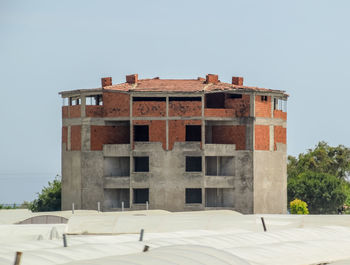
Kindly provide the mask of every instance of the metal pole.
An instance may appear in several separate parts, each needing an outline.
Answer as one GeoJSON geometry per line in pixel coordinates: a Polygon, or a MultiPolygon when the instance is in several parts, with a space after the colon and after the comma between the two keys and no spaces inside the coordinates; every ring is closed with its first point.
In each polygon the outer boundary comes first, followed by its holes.
{"type": "Polygon", "coordinates": [[[261,219],[264,231],[265,233],[267,231],[266,226],[264,220],[264,219],[262,216],[261,219]]]}
{"type": "Polygon", "coordinates": [[[149,208],[149,204],[147,200],[146,202],[146,210],[150,209],[149,208]]]}
{"type": "Polygon", "coordinates": [[[74,203],[72,203],[72,214],[74,214],[74,203]]]}
{"type": "Polygon", "coordinates": [[[67,247],[67,241],[66,234],[63,234],[63,243],[64,247],[67,247]]]}
{"type": "Polygon", "coordinates": [[[122,211],[124,211],[124,201],[122,201],[122,211]]]}
{"type": "Polygon", "coordinates": [[[22,252],[16,252],[15,260],[14,265],[20,265],[22,254],[22,252]]]}
{"type": "Polygon", "coordinates": [[[97,203],[98,212],[100,212],[100,202],[97,203]]]}
{"type": "Polygon", "coordinates": [[[141,229],[140,233],[140,237],[139,241],[143,241],[144,229],[141,229]]]}

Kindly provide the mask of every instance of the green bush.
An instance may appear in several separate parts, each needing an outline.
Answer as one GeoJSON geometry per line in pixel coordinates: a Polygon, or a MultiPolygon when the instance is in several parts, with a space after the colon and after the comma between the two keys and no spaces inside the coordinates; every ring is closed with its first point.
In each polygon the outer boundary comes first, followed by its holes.
{"type": "Polygon", "coordinates": [[[298,199],[294,199],[294,200],[290,202],[290,213],[293,214],[309,214],[307,203],[303,201],[298,199]]]}
{"type": "Polygon", "coordinates": [[[38,198],[29,204],[29,209],[34,212],[51,211],[60,211],[61,209],[61,182],[60,180],[56,178],[53,182],[48,182],[48,187],[44,187],[41,192],[42,193],[38,193],[38,198]]]}

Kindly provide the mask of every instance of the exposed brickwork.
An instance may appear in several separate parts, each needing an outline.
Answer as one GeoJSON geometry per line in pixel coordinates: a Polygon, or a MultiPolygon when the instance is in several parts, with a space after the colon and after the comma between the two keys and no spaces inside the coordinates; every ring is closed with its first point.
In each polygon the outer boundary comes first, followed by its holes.
{"type": "Polygon", "coordinates": [[[244,94],[243,94],[241,99],[237,98],[226,98],[225,101],[225,108],[232,109],[233,109],[234,113],[234,117],[249,117],[250,115],[250,95],[244,94]]]}
{"type": "Polygon", "coordinates": [[[130,101],[130,97],[128,94],[124,93],[103,92],[104,110],[104,116],[107,117],[128,117],[130,114],[129,110],[130,106],[129,107],[130,101]]]}
{"type": "Polygon", "coordinates": [[[274,126],[274,150],[278,150],[277,149],[276,143],[281,143],[286,144],[286,128],[284,128],[281,126],[274,126]]]}
{"type": "Polygon", "coordinates": [[[212,126],[212,143],[217,144],[235,144],[236,146],[236,150],[245,150],[246,148],[246,126],[244,125],[236,125],[234,126],[212,126]]]}
{"type": "Polygon", "coordinates": [[[201,104],[203,104],[199,101],[170,101],[169,104],[169,116],[181,116],[185,117],[196,116],[201,116],[201,104]]]}
{"type": "Polygon", "coordinates": [[[218,83],[218,75],[213,74],[209,74],[207,75],[206,76],[206,82],[207,84],[211,83],[216,84],[218,83]]]}
{"type": "Polygon", "coordinates": [[[101,86],[103,87],[107,86],[111,86],[112,84],[112,77],[104,77],[106,78],[101,78],[101,86]]]}
{"type": "Polygon", "coordinates": [[[255,116],[258,117],[271,117],[271,97],[269,96],[267,96],[267,101],[263,101],[261,95],[256,95],[255,100],[255,116]]]}
{"type": "Polygon", "coordinates": [[[62,129],[62,144],[66,144],[66,148],[67,148],[68,138],[68,128],[67,126],[63,126],[62,129]]]}
{"type": "Polygon", "coordinates": [[[162,117],[166,115],[166,102],[148,101],[134,101],[133,104],[133,116],[138,117],[142,116],[145,117],[162,117]]]}
{"type": "Polygon", "coordinates": [[[232,109],[222,109],[206,108],[204,111],[205,118],[206,117],[234,117],[234,110],[232,109]]]}
{"type": "Polygon", "coordinates": [[[287,113],[282,111],[283,110],[274,110],[274,118],[279,118],[285,120],[287,120],[287,113]]]}
{"type": "Polygon", "coordinates": [[[126,82],[130,84],[134,84],[138,82],[138,74],[134,74],[130,75],[127,75],[126,78],[126,82]]]}
{"type": "Polygon", "coordinates": [[[86,113],[86,117],[103,117],[104,110],[103,106],[90,105],[86,105],[85,111],[86,113]]]}
{"type": "Polygon", "coordinates": [[[129,144],[130,142],[130,130],[129,126],[91,126],[90,130],[91,138],[91,144],[90,146],[91,150],[102,150],[104,144],[129,144]]]}
{"type": "Polygon", "coordinates": [[[255,150],[269,150],[270,146],[270,129],[268,125],[255,125],[255,150]]]}
{"type": "Polygon", "coordinates": [[[62,117],[63,119],[68,118],[68,106],[63,106],[62,109],[62,117]]]}
{"type": "Polygon", "coordinates": [[[71,106],[68,106],[69,113],[68,116],[70,118],[77,118],[81,117],[81,105],[75,105],[71,106]]]}
{"type": "Polygon", "coordinates": [[[74,151],[80,151],[81,149],[81,126],[79,125],[73,125],[75,126],[71,126],[71,139],[70,137],[71,145],[71,150],[74,151]]]}
{"type": "Polygon", "coordinates": [[[201,120],[170,120],[169,123],[169,150],[173,149],[174,143],[177,142],[185,142],[186,138],[186,125],[202,125],[201,120]]]}
{"type": "Polygon", "coordinates": [[[165,148],[166,150],[166,121],[158,120],[146,121],[140,120],[137,120],[133,121],[134,126],[135,125],[148,125],[149,127],[149,141],[152,142],[161,142],[164,150],[165,148]]]}
{"type": "Polygon", "coordinates": [[[243,86],[243,77],[232,77],[232,84],[237,85],[243,86]]]}

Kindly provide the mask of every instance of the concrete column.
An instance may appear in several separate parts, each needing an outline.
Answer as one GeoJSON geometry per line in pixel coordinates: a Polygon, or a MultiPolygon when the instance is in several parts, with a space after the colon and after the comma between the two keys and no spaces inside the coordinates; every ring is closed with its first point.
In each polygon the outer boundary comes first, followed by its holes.
{"type": "Polygon", "coordinates": [[[85,96],[81,96],[81,118],[87,117],[86,116],[86,110],[85,112],[86,108],[86,98],[85,96]]]}
{"type": "Polygon", "coordinates": [[[270,145],[269,151],[270,149],[270,151],[274,151],[274,127],[275,126],[271,125],[269,127],[270,143],[269,141],[270,145]]]}
{"type": "Polygon", "coordinates": [[[166,150],[169,150],[169,120],[168,122],[169,118],[169,96],[166,96],[166,150]]]}
{"type": "Polygon", "coordinates": [[[275,97],[271,96],[271,117],[274,118],[274,98],[275,97]]]}
{"type": "Polygon", "coordinates": [[[133,196],[132,181],[131,181],[133,169],[133,158],[132,154],[133,146],[133,118],[133,98],[131,93],[130,96],[130,103],[129,107],[130,109],[129,113],[130,113],[129,117],[130,127],[130,156],[129,154],[130,160],[129,158],[130,165],[129,190],[129,207],[132,208],[133,202],[133,196]]]}
{"type": "Polygon", "coordinates": [[[71,126],[67,126],[67,151],[70,151],[71,149],[71,126]]]}

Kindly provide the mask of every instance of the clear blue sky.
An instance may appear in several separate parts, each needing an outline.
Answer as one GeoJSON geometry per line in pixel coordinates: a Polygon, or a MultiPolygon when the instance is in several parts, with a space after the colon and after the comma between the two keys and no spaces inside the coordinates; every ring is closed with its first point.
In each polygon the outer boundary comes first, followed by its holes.
{"type": "Polygon", "coordinates": [[[138,73],[141,78],[159,77],[164,78],[194,78],[210,73],[218,73],[221,81],[230,82],[232,76],[243,76],[247,85],[286,90],[290,95],[288,106],[288,154],[295,155],[312,147],[322,139],[333,145],[343,144],[350,146],[349,100],[350,40],[350,1],[311,0],[279,1],[244,0],[240,1],[104,1],[67,1],[26,1],[0,0],[0,86],[1,90],[0,117],[0,203],[19,202],[32,199],[50,179],[60,173],[61,101],[58,92],[64,90],[100,87],[100,77],[113,76],[113,83],[124,82],[126,74],[138,73]]]}

